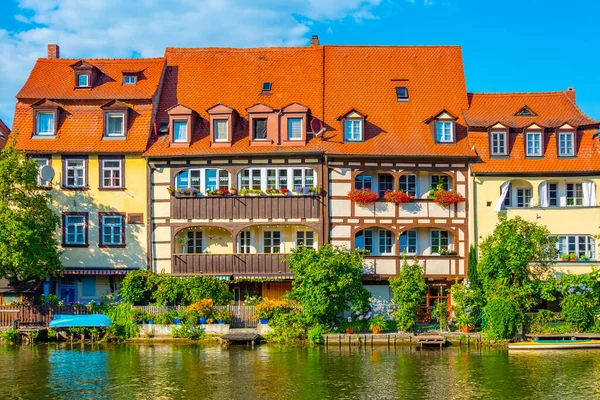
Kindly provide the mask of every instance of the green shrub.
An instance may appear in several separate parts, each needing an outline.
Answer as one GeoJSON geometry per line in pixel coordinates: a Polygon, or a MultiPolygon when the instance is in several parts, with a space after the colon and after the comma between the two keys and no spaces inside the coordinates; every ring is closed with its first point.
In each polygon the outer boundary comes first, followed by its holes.
{"type": "Polygon", "coordinates": [[[138,327],[132,312],[131,304],[127,303],[123,303],[118,305],[98,305],[93,307],[92,310],[100,312],[110,318],[113,324],[113,325],[106,329],[106,338],[110,338],[118,340],[122,340],[137,337],[138,335],[138,327]]]}
{"type": "Polygon", "coordinates": [[[420,304],[423,300],[423,296],[426,294],[427,286],[423,276],[423,270],[416,259],[412,264],[408,264],[405,259],[398,275],[389,279],[394,301],[398,307],[394,314],[394,318],[397,322],[398,329],[405,332],[411,330],[417,318],[417,314],[420,304]]]}
{"type": "Polygon", "coordinates": [[[432,312],[432,316],[436,321],[441,331],[448,331],[448,318],[449,314],[448,310],[448,306],[446,302],[438,302],[435,306],[432,312]]]}
{"type": "Polygon", "coordinates": [[[328,327],[322,324],[318,324],[308,329],[307,334],[307,341],[313,344],[321,344],[324,342],[323,335],[328,333],[329,331],[328,327]]]}
{"type": "Polygon", "coordinates": [[[282,343],[291,343],[306,340],[307,336],[306,327],[308,325],[305,317],[299,310],[295,309],[293,311],[286,313],[278,313],[274,314],[272,319],[269,321],[269,325],[274,331],[266,336],[270,339],[282,343]]]}
{"type": "Polygon", "coordinates": [[[486,322],[485,331],[490,339],[510,339],[516,334],[523,321],[523,314],[520,308],[520,304],[515,295],[503,290],[503,292],[489,299],[484,309],[485,320],[486,322]]]}
{"type": "Polygon", "coordinates": [[[562,312],[563,319],[568,323],[571,328],[579,332],[583,332],[590,328],[594,325],[594,309],[598,302],[583,295],[568,294],[570,295],[565,296],[561,302],[562,312]]]}
{"type": "Polygon", "coordinates": [[[172,332],[172,337],[175,338],[200,339],[203,338],[205,334],[203,329],[196,325],[190,322],[186,322],[176,327],[172,332]]]}
{"type": "Polygon", "coordinates": [[[11,343],[17,343],[21,341],[21,334],[18,330],[10,328],[8,329],[0,332],[0,337],[3,341],[11,343]]]}

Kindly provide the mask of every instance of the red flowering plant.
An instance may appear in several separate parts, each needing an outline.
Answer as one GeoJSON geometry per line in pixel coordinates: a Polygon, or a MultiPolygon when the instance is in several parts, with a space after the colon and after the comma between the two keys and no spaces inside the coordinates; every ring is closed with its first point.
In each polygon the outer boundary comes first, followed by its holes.
{"type": "Polygon", "coordinates": [[[229,194],[230,193],[229,190],[225,189],[219,189],[215,190],[207,190],[206,194],[207,193],[210,196],[225,196],[229,194]]]}
{"type": "Polygon", "coordinates": [[[443,207],[448,209],[451,204],[455,204],[466,200],[461,194],[452,190],[448,191],[442,189],[440,190],[435,190],[433,202],[440,204],[443,207]]]}
{"type": "Polygon", "coordinates": [[[401,190],[387,190],[384,195],[384,199],[388,202],[392,202],[396,204],[406,203],[411,202],[414,198],[414,196],[413,196],[408,193],[401,190]]]}
{"type": "Polygon", "coordinates": [[[351,200],[363,206],[367,206],[371,204],[376,202],[379,197],[377,193],[374,192],[370,189],[358,190],[360,189],[353,189],[348,193],[347,197],[351,200]]]}

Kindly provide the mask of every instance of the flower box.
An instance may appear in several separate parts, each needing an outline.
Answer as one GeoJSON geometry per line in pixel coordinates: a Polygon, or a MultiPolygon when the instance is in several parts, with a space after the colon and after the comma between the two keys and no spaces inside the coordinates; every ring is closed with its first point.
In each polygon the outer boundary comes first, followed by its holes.
{"type": "Polygon", "coordinates": [[[411,195],[401,190],[388,190],[387,192],[386,190],[384,197],[385,201],[390,202],[392,202],[398,205],[399,204],[406,203],[410,202],[414,200],[414,196],[411,195]]]}
{"type": "Polygon", "coordinates": [[[455,204],[467,200],[461,194],[452,190],[448,191],[441,189],[443,190],[437,190],[434,194],[434,201],[440,205],[445,208],[449,208],[451,204],[455,204]]]}
{"type": "Polygon", "coordinates": [[[379,197],[376,193],[369,189],[360,190],[358,189],[353,189],[348,193],[347,197],[354,202],[358,203],[362,206],[367,206],[376,202],[379,197]]]}

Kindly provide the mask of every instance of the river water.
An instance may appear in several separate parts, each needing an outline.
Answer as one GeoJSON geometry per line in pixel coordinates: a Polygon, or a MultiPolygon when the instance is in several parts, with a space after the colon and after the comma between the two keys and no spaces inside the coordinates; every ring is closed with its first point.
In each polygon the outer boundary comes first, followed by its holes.
{"type": "Polygon", "coordinates": [[[531,352],[514,354],[502,349],[482,350],[449,348],[418,351],[407,348],[367,347],[299,347],[264,345],[251,349],[244,346],[219,347],[214,345],[178,344],[116,344],[87,345],[62,343],[27,346],[0,345],[0,399],[81,398],[100,399],[379,399],[600,399],[600,351],[531,352]]]}

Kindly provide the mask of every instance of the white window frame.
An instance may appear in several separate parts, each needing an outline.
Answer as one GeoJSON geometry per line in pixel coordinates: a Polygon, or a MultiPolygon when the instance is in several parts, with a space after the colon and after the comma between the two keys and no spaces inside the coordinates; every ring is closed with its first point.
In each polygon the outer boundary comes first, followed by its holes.
{"type": "Polygon", "coordinates": [[[65,220],[64,236],[63,240],[66,245],[86,245],[86,225],[87,219],[85,215],[65,215],[64,222],[65,220]],[[73,219],[81,220],[81,222],[76,222],[70,221],[73,219]],[[73,236],[73,241],[68,240],[70,235],[73,236]],[[82,240],[78,240],[80,235],[82,240]]]}
{"type": "Polygon", "coordinates": [[[204,253],[205,245],[203,232],[200,230],[188,230],[185,234],[188,240],[183,247],[184,254],[200,254],[204,253]],[[201,243],[198,246],[198,240],[201,243]],[[189,251],[192,249],[192,252],[189,251]]]}
{"type": "Polygon", "coordinates": [[[557,237],[556,247],[559,253],[558,255],[559,259],[562,254],[568,254],[575,253],[579,259],[582,254],[586,256],[592,261],[596,261],[596,241],[592,235],[582,234],[584,235],[556,235],[557,237]],[[583,246],[584,250],[582,252],[579,248],[583,246]]]}
{"type": "Polygon", "coordinates": [[[311,230],[307,230],[301,229],[296,231],[296,235],[294,243],[295,243],[295,248],[305,247],[308,248],[316,248],[316,236],[314,231],[311,230]],[[307,241],[310,240],[312,243],[309,245],[302,241],[307,241]],[[313,236],[309,239],[308,239],[308,235],[313,236]]]}
{"type": "Polygon", "coordinates": [[[449,250],[451,246],[450,232],[445,230],[430,230],[430,244],[431,254],[437,254],[439,255],[442,249],[449,250]],[[437,233],[439,242],[437,246],[438,247],[437,251],[434,251],[434,246],[436,246],[434,243],[434,233],[437,233]],[[442,233],[445,233],[446,237],[446,244],[443,244],[443,240],[442,233]]]}
{"type": "Polygon", "coordinates": [[[36,130],[35,135],[38,136],[55,136],[55,123],[56,113],[52,112],[41,111],[37,111],[36,114],[36,130]],[[51,131],[40,131],[40,117],[43,115],[52,115],[51,131]]]}
{"type": "Polygon", "coordinates": [[[119,246],[124,244],[123,240],[125,225],[124,220],[125,220],[124,216],[120,215],[102,215],[102,229],[100,241],[101,245],[108,246],[119,246]],[[118,220],[118,222],[106,222],[110,219],[118,220]],[[107,235],[109,236],[110,240],[108,241],[105,240],[107,235]],[[117,240],[114,239],[118,236],[117,240]],[[107,234],[107,230],[109,231],[107,234]]]}
{"type": "Polygon", "coordinates": [[[548,207],[556,207],[560,206],[559,186],[558,182],[547,182],[547,193],[548,207]],[[551,190],[551,185],[555,186],[555,190],[551,190]],[[551,192],[554,192],[554,199],[551,195],[551,192]],[[550,204],[553,199],[555,204],[550,204]]]}
{"type": "Polygon", "coordinates": [[[413,196],[417,196],[418,186],[418,178],[416,174],[405,174],[400,176],[399,181],[399,190],[401,190],[413,196]],[[414,178],[414,191],[411,191],[409,188],[411,184],[410,180],[410,176],[414,178]],[[403,178],[405,178],[405,182],[401,182],[403,178]]]}
{"type": "Polygon", "coordinates": [[[132,74],[125,74],[124,77],[123,81],[124,85],[135,85],[137,82],[137,76],[132,74]]]}
{"type": "Polygon", "coordinates": [[[529,156],[542,156],[543,152],[543,139],[542,132],[536,132],[527,132],[526,135],[526,155],[529,156]],[[530,137],[537,137],[538,145],[538,153],[534,152],[530,145],[530,137]]]}
{"type": "Polygon", "coordinates": [[[491,153],[493,155],[507,155],[507,135],[506,131],[491,131],[491,141],[490,139],[491,153]]]}
{"type": "MultiPolygon", "coordinates": [[[[575,154],[575,145],[574,132],[569,131],[567,132],[560,132],[559,130],[558,134],[559,156],[574,156],[575,154]],[[570,143],[571,151],[569,152],[563,151],[563,137],[570,137],[570,143]]],[[[566,141],[565,144],[566,146],[566,141]]]]}
{"type": "Polygon", "coordinates": [[[263,231],[263,253],[268,254],[280,254],[284,252],[284,246],[283,235],[281,231],[275,230],[268,231],[263,231]],[[274,251],[277,247],[279,251],[274,251]],[[270,243],[267,245],[267,241],[270,243]]]}
{"type": "Polygon", "coordinates": [[[315,170],[310,167],[288,167],[284,168],[270,167],[262,167],[258,168],[246,168],[238,173],[238,182],[240,190],[247,187],[264,191],[271,186],[268,181],[268,170],[276,170],[275,180],[276,184],[274,189],[280,189],[284,187],[293,192],[296,186],[309,187],[315,187],[317,182],[317,174],[315,170]],[[296,185],[294,179],[294,171],[301,171],[300,178],[303,184],[299,185],[296,185]],[[253,177],[260,177],[260,185],[254,185],[253,183],[253,177]],[[282,186],[282,171],[285,171],[286,186],[282,186]],[[248,186],[243,182],[246,178],[243,176],[246,171],[248,172],[248,186]],[[311,179],[307,173],[308,170],[312,171],[312,177],[311,179]],[[312,179],[312,184],[309,182],[312,179]]]}
{"type": "Polygon", "coordinates": [[[533,190],[530,188],[528,188],[519,187],[515,189],[516,195],[516,207],[519,208],[528,208],[532,207],[533,190]]]}
{"type": "Polygon", "coordinates": [[[32,157],[31,160],[35,162],[38,168],[37,185],[37,186],[42,187],[51,187],[51,181],[44,181],[41,175],[41,171],[44,166],[46,166],[50,165],[50,157],[32,157]]]}
{"type": "Polygon", "coordinates": [[[348,142],[362,142],[364,137],[363,123],[363,119],[356,119],[348,118],[344,120],[344,140],[348,142]]]}
{"type": "Polygon", "coordinates": [[[436,141],[439,143],[454,143],[454,124],[452,121],[440,120],[436,120],[435,123],[435,129],[436,141]]]}
{"type": "Polygon", "coordinates": [[[79,74],[77,80],[77,86],[80,87],[90,87],[90,75],[88,74],[79,74]],[[85,77],[85,84],[81,84],[81,77],[85,77]]]}
{"type": "Polygon", "coordinates": [[[378,238],[378,255],[383,256],[394,255],[394,249],[395,245],[394,240],[394,236],[392,232],[384,229],[379,229],[377,234],[378,238]],[[389,247],[390,251],[386,251],[385,247],[389,247]]]}
{"type": "Polygon", "coordinates": [[[125,113],[121,112],[106,112],[105,131],[105,137],[124,137],[126,129],[125,128],[125,113]],[[109,132],[109,121],[113,118],[119,118],[121,121],[121,132],[109,132]]]}
{"type": "Polygon", "coordinates": [[[566,207],[579,207],[583,206],[583,183],[579,182],[567,182],[565,186],[565,191],[566,207]],[[569,189],[569,185],[574,185],[570,191],[569,189]],[[571,199],[574,204],[568,204],[571,199]],[[577,196],[577,192],[581,194],[581,196],[577,196]],[[569,196],[569,192],[571,192],[571,196],[569,196]]]}
{"type": "MultiPolygon", "coordinates": [[[[363,241],[363,246],[361,249],[369,253],[368,254],[368,255],[373,256],[378,255],[374,253],[375,248],[376,249],[374,241],[375,234],[373,229],[365,229],[356,233],[362,233],[363,241]],[[368,248],[367,243],[367,236],[370,242],[370,249],[368,248]]],[[[354,238],[355,242],[355,249],[360,249],[356,247],[356,234],[354,238]]]]}
{"type": "Polygon", "coordinates": [[[241,254],[247,254],[254,253],[254,249],[253,236],[251,230],[241,230],[238,234],[237,252],[241,254]]]}
{"type": "Polygon", "coordinates": [[[175,119],[172,124],[173,126],[173,142],[176,143],[184,143],[188,142],[188,138],[189,132],[188,125],[189,121],[186,119],[175,119]],[[176,126],[179,124],[184,124],[185,126],[185,134],[183,138],[177,138],[176,135],[176,126]]]}
{"type": "Polygon", "coordinates": [[[62,161],[66,163],[65,166],[65,173],[64,186],[68,188],[85,188],[87,184],[87,172],[86,170],[87,166],[86,159],[82,158],[69,158],[62,161]],[[73,172],[73,177],[74,183],[71,185],[68,184],[69,178],[69,172],[71,169],[73,172]],[[73,162],[81,162],[81,166],[75,166],[69,165],[73,162]],[[77,180],[81,179],[82,183],[81,185],[77,184],[77,180]],[[82,176],[76,176],[80,174],[82,176]]]}
{"type": "Polygon", "coordinates": [[[222,118],[218,118],[213,120],[213,138],[214,142],[226,142],[228,141],[229,131],[229,120],[227,119],[222,118]],[[219,123],[225,123],[225,137],[223,138],[219,138],[218,135],[219,130],[217,128],[219,123]]]}
{"type": "Polygon", "coordinates": [[[292,118],[288,118],[287,122],[288,126],[287,125],[288,131],[288,140],[293,141],[302,140],[303,124],[303,118],[299,117],[290,117],[292,118]],[[300,126],[299,131],[299,136],[296,136],[298,137],[292,135],[293,131],[291,128],[291,122],[294,121],[299,121],[300,126]]]}
{"type": "Polygon", "coordinates": [[[101,177],[101,181],[100,183],[102,188],[123,188],[123,159],[116,158],[114,159],[101,159],[101,170],[102,172],[101,177]],[[117,171],[119,177],[115,178],[113,176],[109,177],[109,181],[116,179],[118,179],[119,185],[106,185],[105,182],[106,179],[105,172],[113,172],[117,171]],[[109,162],[118,162],[120,166],[116,167],[112,166],[107,167],[105,163],[109,162]]]}
{"type": "Polygon", "coordinates": [[[225,189],[229,190],[231,183],[231,174],[227,170],[220,168],[189,168],[191,169],[186,169],[176,174],[174,180],[174,185],[175,189],[185,189],[193,187],[199,190],[200,193],[206,194],[206,189],[207,181],[206,174],[208,170],[216,170],[217,178],[217,189],[225,189]],[[181,174],[187,174],[187,186],[180,186],[178,178],[181,174]],[[225,172],[227,175],[227,185],[221,185],[221,179],[224,178],[222,172],[225,172]],[[198,185],[192,185],[192,175],[196,175],[193,177],[198,179],[198,185]],[[225,186],[227,187],[220,187],[225,186]]]}
{"type": "Polygon", "coordinates": [[[451,178],[450,176],[443,174],[431,174],[430,177],[430,185],[437,187],[441,180],[442,181],[444,188],[444,190],[448,191],[452,189],[451,178]],[[436,183],[432,182],[434,181],[434,177],[438,177],[438,182],[436,183]]]}
{"type": "Polygon", "coordinates": [[[415,229],[412,229],[404,231],[400,234],[400,254],[417,254],[418,248],[418,231],[415,229]],[[405,235],[406,239],[406,250],[402,252],[402,248],[401,239],[402,235],[405,235]],[[415,251],[410,251],[412,246],[415,251]]]}

